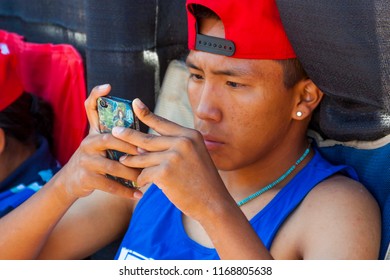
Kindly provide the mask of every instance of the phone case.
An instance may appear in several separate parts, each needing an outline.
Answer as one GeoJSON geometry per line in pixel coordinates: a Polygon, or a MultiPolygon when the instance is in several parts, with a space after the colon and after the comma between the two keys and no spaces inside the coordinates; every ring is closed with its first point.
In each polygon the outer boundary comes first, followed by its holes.
{"type": "MultiPolygon", "coordinates": [[[[98,98],[97,102],[99,121],[99,128],[101,133],[111,133],[113,127],[117,126],[122,127],[127,127],[139,130],[139,122],[132,109],[132,101],[112,96],[107,96],[98,98]]],[[[107,174],[106,176],[115,180],[128,187],[137,188],[136,183],[125,179],[107,174]]],[[[125,155],[125,153],[113,150],[107,150],[107,157],[113,160],[118,160],[121,156],[125,155]]]]}

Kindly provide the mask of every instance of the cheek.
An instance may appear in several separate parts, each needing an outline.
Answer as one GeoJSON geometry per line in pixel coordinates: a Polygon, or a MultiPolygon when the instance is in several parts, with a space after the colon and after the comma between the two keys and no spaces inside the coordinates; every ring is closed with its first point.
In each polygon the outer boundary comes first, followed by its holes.
{"type": "Polygon", "coordinates": [[[235,114],[231,115],[231,118],[234,128],[232,127],[236,133],[232,133],[232,137],[234,137],[234,141],[237,145],[237,149],[251,153],[252,152],[256,153],[255,150],[262,149],[273,145],[275,141],[286,133],[289,121],[289,113],[279,106],[275,105],[274,103],[262,102],[253,102],[249,103],[238,111],[234,110],[235,114]]]}
{"type": "Polygon", "coordinates": [[[187,90],[187,94],[191,108],[192,108],[192,110],[198,106],[200,99],[200,90],[199,85],[197,85],[195,84],[190,81],[188,83],[187,90]]]}
{"type": "Polygon", "coordinates": [[[263,102],[252,99],[242,102],[243,100],[238,104],[229,110],[230,117],[231,119],[239,129],[245,131],[250,132],[256,129],[260,129],[266,122],[267,115],[272,111],[267,108],[267,106],[264,106],[263,102]]]}
{"type": "Polygon", "coordinates": [[[243,104],[230,106],[229,110],[225,110],[224,118],[225,124],[229,127],[229,131],[228,136],[230,138],[229,142],[232,146],[231,148],[235,150],[234,154],[235,153],[241,154],[246,151],[246,147],[253,147],[253,143],[257,143],[261,134],[260,132],[264,130],[264,115],[262,111],[258,109],[259,105],[254,107],[253,104],[247,103],[249,104],[243,104]]]}
{"type": "Polygon", "coordinates": [[[190,105],[192,110],[194,110],[194,108],[196,108],[199,103],[199,97],[198,99],[195,95],[190,93],[190,91],[188,91],[188,94],[187,94],[190,105]]]}

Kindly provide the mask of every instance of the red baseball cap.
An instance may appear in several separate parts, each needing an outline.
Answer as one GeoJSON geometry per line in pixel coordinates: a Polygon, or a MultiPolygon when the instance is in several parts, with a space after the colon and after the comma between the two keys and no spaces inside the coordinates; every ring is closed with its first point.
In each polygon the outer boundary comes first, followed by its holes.
{"type": "Polygon", "coordinates": [[[187,0],[186,4],[188,21],[188,45],[189,49],[209,52],[229,56],[236,58],[251,59],[287,59],[296,57],[295,53],[288,39],[281,21],[278,9],[274,0],[187,0]],[[221,19],[224,25],[225,31],[225,39],[202,35],[198,33],[196,19],[193,14],[194,4],[205,6],[216,13],[221,19]]]}
{"type": "Polygon", "coordinates": [[[17,64],[18,62],[18,58],[16,54],[11,52],[8,45],[5,43],[0,43],[0,111],[4,110],[21,96],[23,92],[23,87],[21,79],[18,72],[18,68],[17,64]]]}

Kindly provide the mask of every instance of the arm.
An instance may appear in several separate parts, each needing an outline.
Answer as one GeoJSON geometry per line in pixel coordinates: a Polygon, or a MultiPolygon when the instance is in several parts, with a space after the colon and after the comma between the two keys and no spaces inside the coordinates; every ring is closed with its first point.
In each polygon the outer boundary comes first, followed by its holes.
{"type": "Polygon", "coordinates": [[[103,244],[107,243],[123,232],[130,216],[131,199],[142,196],[140,192],[127,188],[112,180],[106,178],[105,173],[134,180],[139,173],[138,171],[128,168],[117,162],[105,158],[105,149],[114,149],[132,153],[136,148],[107,134],[102,135],[98,134],[98,120],[96,108],[96,100],[99,96],[106,95],[109,91],[110,87],[94,88],[85,104],[91,129],[89,134],[69,161],[44,187],[26,202],[0,220],[0,259],[26,259],[37,258],[42,251],[41,257],[70,258],[85,256],[103,244]],[[99,190],[120,196],[123,198],[115,198],[111,195],[105,195],[98,193],[91,195],[95,190],[99,190]],[[114,214],[115,218],[110,217],[106,209],[114,214]],[[99,208],[101,202],[104,206],[99,208]]]}
{"type": "Polygon", "coordinates": [[[51,187],[50,183],[23,204],[0,220],[0,259],[27,259],[36,258],[43,246],[46,239],[60,218],[74,202],[74,198],[67,198],[62,194],[62,190],[51,187]]]}
{"type": "Polygon", "coordinates": [[[73,199],[68,200],[56,187],[48,185],[26,202],[1,220],[0,227],[1,240],[0,247],[0,259],[31,259],[35,258],[52,259],[81,259],[87,257],[98,249],[120,237],[126,229],[131,215],[130,200],[98,191],[85,198],[80,199],[73,203],[73,199]]]}
{"type": "Polygon", "coordinates": [[[131,200],[99,191],[95,191],[94,193],[87,197],[78,200],[69,210],[56,226],[45,244],[38,258],[41,259],[83,259],[89,256],[101,248],[121,237],[125,232],[131,217],[131,200]]]}

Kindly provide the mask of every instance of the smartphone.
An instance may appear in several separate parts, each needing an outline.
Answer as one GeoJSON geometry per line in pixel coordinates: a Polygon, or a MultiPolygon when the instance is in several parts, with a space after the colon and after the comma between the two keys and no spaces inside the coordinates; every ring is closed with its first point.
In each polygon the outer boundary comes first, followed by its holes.
{"type": "MultiPolygon", "coordinates": [[[[98,114],[99,118],[99,127],[100,133],[111,133],[113,127],[117,126],[122,127],[126,127],[138,130],[140,130],[139,126],[139,122],[133,111],[132,106],[132,101],[113,96],[107,96],[103,97],[99,97],[97,101],[98,114]]],[[[133,188],[137,188],[136,183],[129,180],[123,178],[117,177],[107,174],[106,176],[117,181],[123,185],[127,187],[133,188]]],[[[119,151],[113,150],[107,150],[106,153],[108,158],[118,161],[121,156],[125,155],[125,153],[119,151]]]]}

